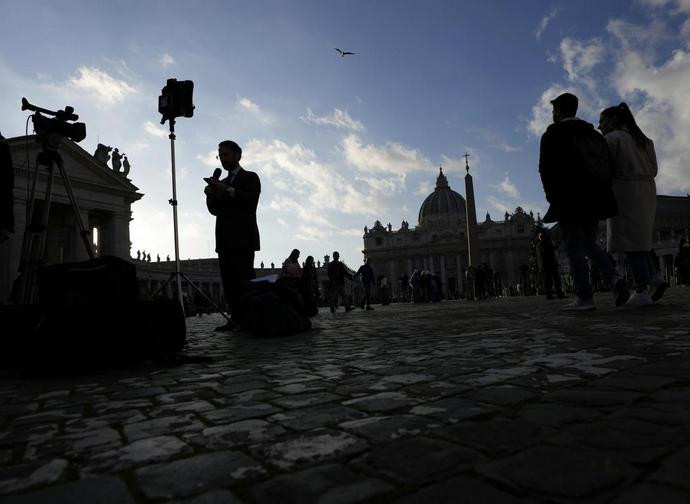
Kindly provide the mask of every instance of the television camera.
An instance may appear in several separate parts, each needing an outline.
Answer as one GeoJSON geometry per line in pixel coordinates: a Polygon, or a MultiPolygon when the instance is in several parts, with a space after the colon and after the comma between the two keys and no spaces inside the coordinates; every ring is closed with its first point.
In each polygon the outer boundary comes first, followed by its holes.
{"type": "Polygon", "coordinates": [[[86,127],[84,123],[69,121],[76,121],[80,117],[74,113],[74,108],[70,106],[66,106],[64,110],[53,111],[36,106],[30,103],[26,98],[22,98],[22,110],[29,110],[33,112],[32,119],[36,134],[40,136],[59,135],[70,139],[75,142],[79,142],[86,137],[86,127]],[[54,116],[54,118],[49,118],[42,114],[54,116]]]}

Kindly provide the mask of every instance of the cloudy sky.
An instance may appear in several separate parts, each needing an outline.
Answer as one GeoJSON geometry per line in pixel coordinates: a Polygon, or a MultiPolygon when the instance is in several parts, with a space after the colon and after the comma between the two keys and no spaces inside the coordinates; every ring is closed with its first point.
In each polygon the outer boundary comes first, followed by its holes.
{"type": "Polygon", "coordinates": [[[539,137],[551,119],[548,101],[566,89],[581,97],[580,117],[596,124],[600,109],[625,99],[630,105],[644,131],[655,140],[660,163],[658,193],[685,195],[690,189],[690,0],[550,1],[523,0],[269,1],[0,1],[0,131],[7,137],[23,135],[27,115],[19,109],[21,97],[52,110],[72,104],[87,126],[87,138],[80,144],[91,153],[99,141],[125,151],[132,165],[131,179],[146,196],[133,206],[132,250],[143,249],[164,256],[173,252],[169,139],[157,111],[157,98],[168,77],[194,81],[195,115],[177,121],[177,166],[182,258],[214,257],[213,219],[205,209],[202,177],[209,176],[217,165],[215,154],[218,141],[232,138],[244,147],[243,166],[258,173],[263,184],[258,213],[262,245],[256,261],[281,262],[295,247],[318,258],[337,249],[351,266],[361,263],[362,229],[378,220],[397,229],[403,219],[415,225],[420,204],[433,188],[441,164],[452,188],[463,194],[464,152],[469,152],[480,221],[488,211],[495,220],[519,206],[543,215],[546,205],[537,171],[539,137]],[[358,53],[341,59],[335,46],[358,53]]]}

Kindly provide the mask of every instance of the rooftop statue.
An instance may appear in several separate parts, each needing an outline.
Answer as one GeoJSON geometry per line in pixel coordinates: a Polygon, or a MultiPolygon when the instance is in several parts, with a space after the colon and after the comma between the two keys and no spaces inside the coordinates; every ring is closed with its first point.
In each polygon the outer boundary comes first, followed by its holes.
{"type": "Polygon", "coordinates": [[[112,147],[99,143],[95,152],[94,153],[94,158],[101,163],[106,164],[110,158],[109,152],[112,150],[112,147]]]}
{"type": "Polygon", "coordinates": [[[131,166],[126,155],[124,155],[123,162],[122,162],[124,170],[123,171],[123,175],[126,176],[129,174],[131,166]]]}
{"type": "Polygon", "coordinates": [[[115,148],[112,153],[112,163],[111,161],[113,171],[118,172],[120,172],[121,166],[121,160],[122,156],[119,152],[118,148],[115,148]]]}

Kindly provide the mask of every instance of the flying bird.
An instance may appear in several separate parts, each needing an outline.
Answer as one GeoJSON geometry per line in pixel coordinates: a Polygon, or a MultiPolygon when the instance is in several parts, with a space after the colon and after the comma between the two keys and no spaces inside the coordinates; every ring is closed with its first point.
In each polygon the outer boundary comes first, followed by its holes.
{"type": "Polygon", "coordinates": [[[356,53],[348,51],[343,51],[342,49],[338,48],[333,48],[342,56],[340,57],[344,57],[347,55],[352,55],[356,54],[356,53]]]}

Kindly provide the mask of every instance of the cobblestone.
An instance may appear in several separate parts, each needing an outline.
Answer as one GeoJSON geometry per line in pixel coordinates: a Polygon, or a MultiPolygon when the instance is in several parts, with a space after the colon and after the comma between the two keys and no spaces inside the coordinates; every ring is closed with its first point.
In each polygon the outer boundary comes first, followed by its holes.
{"type": "Polygon", "coordinates": [[[440,503],[457,501],[516,503],[690,502],[690,330],[690,290],[670,288],[660,305],[636,310],[612,308],[608,294],[597,295],[598,311],[566,314],[542,298],[519,298],[420,305],[388,305],[369,312],[319,313],[311,332],[282,339],[255,339],[239,332],[231,335],[212,331],[222,321],[219,314],[189,319],[186,355],[204,357],[165,365],[149,362],[61,376],[30,368],[2,370],[0,385],[0,501],[12,503],[120,503],[167,502],[203,504],[232,503],[440,503]]]}

